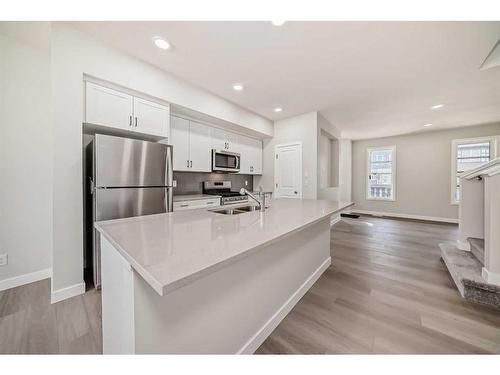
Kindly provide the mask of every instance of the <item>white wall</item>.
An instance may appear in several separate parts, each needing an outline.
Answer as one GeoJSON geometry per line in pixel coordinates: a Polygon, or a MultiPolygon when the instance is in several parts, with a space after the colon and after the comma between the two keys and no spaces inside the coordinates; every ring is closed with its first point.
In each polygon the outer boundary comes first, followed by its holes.
{"type": "Polygon", "coordinates": [[[416,134],[357,141],[353,141],[353,173],[352,188],[355,205],[354,209],[370,211],[451,219],[458,219],[458,205],[451,205],[451,143],[453,139],[469,138],[496,135],[500,135],[500,123],[441,131],[424,132],[416,134]],[[366,149],[369,147],[388,146],[396,145],[397,176],[396,187],[396,202],[366,200],[366,149]]]}
{"type": "Polygon", "coordinates": [[[351,202],[352,200],[352,141],[349,139],[339,139],[339,144],[339,200],[351,202]]]}
{"type": "Polygon", "coordinates": [[[341,139],[341,131],[328,121],[325,117],[318,113],[318,187],[317,198],[328,200],[341,200],[350,201],[350,185],[351,181],[350,168],[351,158],[350,145],[350,141],[341,139]],[[326,168],[327,161],[321,161],[329,156],[329,168],[330,182],[329,186],[323,186],[319,181],[324,173],[321,168],[326,168]],[[322,154],[323,149],[329,149],[329,152],[322,154]],[[329,142],[328,146],[326,142],[329,142]]]}
{"type": "MultiPolygon", "coordinates": [[[[0,267],[0,290],[4,286],[9,287],[50,275],[52,238],[52,167],[51,128],[49,104],[50,85],[49,68],[49,49],[41,43],[29,44],[23,40],[23,35],[16,35],[16,31],[12,24],[0,25],[0,253],[8,253],[8,265],[0,267]]],[[[49,35],[50,27],[49,23],[33,23],[30,29],[39,38],[49,35]]]]}
{"type": "Polygon", "coordinates": [[[289,143],[298,141],[302,142],[302,164],[303,168],[302,185],[303,198],[310,199],[316,199],[317,191],[317,111],[304,114],[281,120],[275,121],[274,126],[274,137],[263,141],[263,176],[254,176],[254,190],[261,186],[267,191],[274,191],[274,149],[275,145],[289,143]]]}
{"type": "Polygon", "coordinates": [[[303,145],[302,157],[303,171],[302,182],[303,198],[316,199],[338,200],[351,201],[351,140],[341,139],[341,132],[317,111],[308,113],[276,121],[274,125],[274,137],[263,141],[263,176],[254,176],[254,188],[261,186],[268,191],[274,191],[274,145],[301,141],[303,145]],[[319,160],[321,136],[322,132],[328,135],[328,137],[338,139],[338,187],[330,188],[319,188],[320,165],[319,160]]]}
{"type": "Polygon", "coordinates": [[[54,169],[54,205],[53,292],[82,283],[83,254],[82,241],[83,236],[82,209],[82,127],[84,98],[83,93],[83,75],[86,74],[130,88],[181,106],[187,107],[270,136],[273,131],[272,122],[245,110],[222,99],[181,81],[150,65],[129,56],[118,50],[111,48],[88,36],[64,24],[52,23],[52,57],[53,138],[55,143],[53,163],[54,169]]]}

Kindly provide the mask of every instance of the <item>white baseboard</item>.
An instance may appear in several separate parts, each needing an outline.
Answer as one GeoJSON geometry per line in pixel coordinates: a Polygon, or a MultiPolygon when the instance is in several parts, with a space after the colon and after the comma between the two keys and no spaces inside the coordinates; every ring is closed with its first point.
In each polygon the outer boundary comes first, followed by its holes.
{"type": "Polygon", "coordinates": [[[237,354],[253,354],[284,318],[311,287],[331,264],[331,257],[328,257],[313,273],[281,307],[257,332],[238,352],[237,354]]]}
{"type": "Polygon", "coordinates": [[[61,289],[57,290],[52,290],[51,295],[51,304],[56,303],[63,300],[85,293],[85,283],[83,282],[61,289]]]}
{"type": "Polygon", "coordinates": [[[490,284],[493,284],[497,286],[500,286],[500,274],[489,271],[484,267],[482,267],[482,276],[485,281],[490,284]]]}
{"type": "Polygon", "coordinates": [[[34,282],[46,279],[51,277],[52,273],[51,269],[47,268],[42,270],[10,278],[4,280],[0,280],[0,291],[6,290],[12,288],[20,286],[34,282]]]}
{"type": "Polygon", "coordinates": [[[459,219],[426,216],[407,214],[396,213],[384,212],[373,211],[359,210],[354,209],[349,211],[354,213],[370,215],[374,216],[387,217],[402,218],[419,220],[439,222],[452,223],[457,224],[459,219]]]}

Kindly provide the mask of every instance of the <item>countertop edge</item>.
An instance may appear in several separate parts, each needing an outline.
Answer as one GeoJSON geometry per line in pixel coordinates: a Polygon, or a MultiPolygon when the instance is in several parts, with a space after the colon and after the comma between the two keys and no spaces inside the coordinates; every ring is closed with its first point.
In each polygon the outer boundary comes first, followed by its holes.
{"type": "MultiPolygon", "coordinates": [[[[349,207],[353,206],[354,202],[348,202],[350,203],[321,216],[319,218],[295,228],[290,231],[262,243],[252,248],[246,249],[235,255],[208,266],[200,270],[194,272],[186,276],[173,281],[164,286],[148,274],[150,273],[142,267],[117,243],[103,230],[97,222],[94,227],[105,237],[107,241],[111,243],[120,254],[132,267],[160,296],[167,294],[226,266],[230,263],[235,262],[246,257],[263,248],[297,232],[319,222],[332,215],[342,211],[349,207]]],[[[106,221],[101,222],[105,223],[106,221]]]]}

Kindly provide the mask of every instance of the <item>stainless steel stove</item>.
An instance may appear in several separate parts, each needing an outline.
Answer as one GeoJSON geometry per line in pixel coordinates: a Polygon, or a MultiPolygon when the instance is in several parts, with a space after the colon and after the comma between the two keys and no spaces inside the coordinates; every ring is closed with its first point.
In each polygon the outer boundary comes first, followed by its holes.
{"type": "Polygon", "coordinates": [[[243,203],[248,202],[248,197],[245,195],[240,195],[240,192],[231,191],[231,181],[204,181],[203,184],[203,193],[211,195],[221,195],[221,205],[226,205],[243,203]]]}

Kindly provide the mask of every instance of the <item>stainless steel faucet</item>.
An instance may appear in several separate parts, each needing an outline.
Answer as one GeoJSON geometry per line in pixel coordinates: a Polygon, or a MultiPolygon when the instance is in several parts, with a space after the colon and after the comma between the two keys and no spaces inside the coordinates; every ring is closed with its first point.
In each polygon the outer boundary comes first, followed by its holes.
{"type": "Polygon", "coordinates": [[[263,212],[265,211],[266,207],[265,195],[263,192],[263,190],[261,186],[260,189],[260,194],[262,198],[262,201],[257,198],[247,190],[245,188],[241,188],[240,191],[240,195],[247,195],[251,198],[258,203],[260,211],[263,212]]]}

